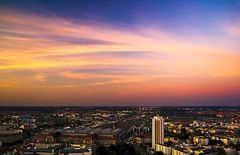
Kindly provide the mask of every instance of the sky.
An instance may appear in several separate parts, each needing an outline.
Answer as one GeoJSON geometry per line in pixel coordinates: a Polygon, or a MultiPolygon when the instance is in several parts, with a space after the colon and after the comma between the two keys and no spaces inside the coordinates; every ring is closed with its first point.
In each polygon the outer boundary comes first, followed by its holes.
{"type": "Polygon", "coordinates": [[[0,0],[0,106],[46,106],[64,105],[89,106],[123,106],[128,105],[133,106],[137,105],[144,106],[198,106],[202,105],[217,106],[240,106],[240,0],[99,0],[20,0],[0,0]]]}

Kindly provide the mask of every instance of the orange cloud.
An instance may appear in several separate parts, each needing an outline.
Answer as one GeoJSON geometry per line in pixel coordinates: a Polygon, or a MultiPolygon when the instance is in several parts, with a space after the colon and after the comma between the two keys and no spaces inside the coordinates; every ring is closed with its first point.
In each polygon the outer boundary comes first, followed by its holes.
{"type": "Polygon", "coordinates": [[[46,81],[46,75],[42,73],[37,73],[39,74],[35,74],[33,77],[35,80],[40,81],[46,81]]]}

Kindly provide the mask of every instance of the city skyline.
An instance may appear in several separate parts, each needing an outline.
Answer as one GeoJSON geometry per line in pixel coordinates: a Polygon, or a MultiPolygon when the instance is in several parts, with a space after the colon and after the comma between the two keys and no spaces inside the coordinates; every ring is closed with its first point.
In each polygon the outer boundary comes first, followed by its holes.
{"type": "Polygon", "coordinates": [[[103,105],[114,106],[128,105],[153,106],[196,106],[200,105],[223,106],[239,106],[240,98],[240,48],[239,44],[240,36],[240,1],[236,0],[168,1],[67,1],[63,0],[53,1],[24,0],[20,1],[14,0],[0,1],[0,106],[13,106],[18,105],[33,106],[60,105],[99,106],[103,105]]]}

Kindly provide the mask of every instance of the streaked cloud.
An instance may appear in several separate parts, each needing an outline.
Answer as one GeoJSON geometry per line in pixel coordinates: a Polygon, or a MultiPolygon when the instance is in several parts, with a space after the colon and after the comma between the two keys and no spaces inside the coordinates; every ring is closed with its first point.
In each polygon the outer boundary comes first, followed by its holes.
{"type": "Polygon", "coordinates": [[[229,34],[235,37],[240,37],[240,18],[239,21],[231,25],[227,26],[227,28],[226,29],[229,34]]]}
{"type": "MultiPolygon", "coordinates": [[[[0,10],[0,53],[2,58],[0,60],[0,91],[8,100],[12,92],[18,92],[15,98],[25,101],[28,99],[21,96],[24,92],[31,95],[37,99],[40,93],[46,94],[44,102],[78,102],[79,100],[89,102],[97,102],[99,98],[105,101],[110,95],[113,101],[125,97],[131,101],[139,97],[147,100],[153,98],[152,100],[174,96],[183,96],[220,95],[237,96],[237,93],[232,93],[232,91],[239,92],[240,88],[240,53],[236,41],[230,43],[225,40],[230,37],[233,41],[238,34],[238,25],[234,25],[228,29],[229,35],[214,38],[200,34],[191,30],[191,36],[174,33],[168,31],[158,26],[142,25],[131,27],[116,27],[109,22],[99,20],[97,21],[75,20],[68,18],[52,16],[45,16],[40,14],[17,11],[0,10]],[[61,96],[62,101],[56,97],[65,92],[69,96],[65,98],[61,96]],[[90,96],[94,96],[95,100],[90,96]],[[23,89],[23,92],[18,89],[23,89]]],[[[225,30],[220,34],[224,34],[225,30]]]]}

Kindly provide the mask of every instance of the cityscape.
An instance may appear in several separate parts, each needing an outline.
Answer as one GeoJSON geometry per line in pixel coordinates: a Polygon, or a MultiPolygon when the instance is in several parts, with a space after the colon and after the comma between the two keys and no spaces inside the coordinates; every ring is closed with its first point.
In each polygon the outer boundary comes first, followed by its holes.
{"type": "Polygon", "coordinates": [[[240,0],[0,0],[0,155],[240,155],[240,0]]]}
{"type": "Polygon", "coordinates": [[[0,154],[19,154],[68,155],[72,154],[87,155],[127,154],[146,155],[155,155],[159,154],[174,155],[198,155],[205,154],[209,155],[218,154],[235,155],[240,153],[240,107],[14,107],[2,107],[0,111],[0,124],[1,122],[0,135],[0,154]]]}

